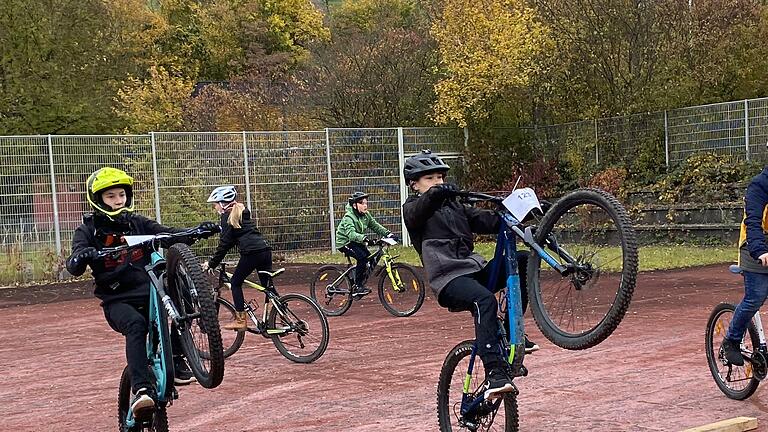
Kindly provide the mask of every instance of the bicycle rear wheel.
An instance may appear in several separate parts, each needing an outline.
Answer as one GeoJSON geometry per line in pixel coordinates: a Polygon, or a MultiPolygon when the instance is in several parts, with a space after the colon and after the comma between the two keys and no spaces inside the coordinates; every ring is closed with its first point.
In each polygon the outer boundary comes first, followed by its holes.
{"type": "Polygon", "coordinates": [[[630,304],[635,287],[638,263],[637,241],[629,216],[619,201],[607,192],[597,189],[580,189],[567,194],[548,210],[535,232],[535,241],[547,249],[556,261],[568,268],[568,273],[562,275],[550,268],[537,253],[532,253],[528,263],[528,289],[532,312],[537,325],[548,340],[562,348],[577,350],[593,347],[609,337],[622,320],[630,304]],[[566,253],[576,262],[572,264],[566,260],[566,253]]]}
{"type": "Polygon", "coordinates": [[[168,423],[166,407],[156,407],[151,423],[146,425],[136,424],[132,427],[128,427],[126,422],[131,398],[131,387],[130,376],[126,365],[122,373],[118,393],[118,427],[119,432],[140,432],[144,431],[153,432],[168,432],[168,423]]]}
{"type": "MultiPolygon", "coordinates": [[[[476,430],[514,432],[519,430],[519,425],[517,397],[515,393],[504,393],[502,397],[491,401],[484,401],[474,415],[462,417],[460,413],[463,394],[463,388],[469,367],[469,362],[474,340],[468,340],[458,344],[450,351],[443,364],[440,374],[437,395],[437,407],[439,427],[441,432],[450,432],[462,430],[476,430]]],[[[472,397],[482,397],[484,390],[485,374],[483,366],[479,358],[475,358],[470,384],[472,397]]]]}
{"type": "Polygon", "coordinates": [[[401,317],[406,317],[412,315],[418,311],[423,303],[425,295],[425,288],[423,283],[411,266],[404,264],[392,264],[392,270],[393,276],[398,283],[395,285],[386,270],[382,270],[379,280],[378,291],[380,301],[385,309],[394,316],[401,317]]]}
{"type": "Polygon", "coordinates": [[[179,330],[182,349],[192,370],[200,385],[206,388],[215,388],[222,382],[224,373],[224,357],[217,310],[208,278],[205,277],[196,257],[187,245],[179,243],[170,246],[167,255],[169,293],[182,317],[179,330]]]}
{"type": "Polygon", "coordinates": [[[352,284],[348,276],[342,277],[343,270],[335,266],[327,265],[319,268],[316,272],[310,287],[310,295],[326,316],[339,316],[348,311],[352,304],[352,284]]]}
{"type": "Polygon", "coordinates": [[[735,309],[733,305],[726,303],[720,303],[713,310],[708,320],[705,341],[705,348],[710,371],[718,387],[727,397],[737,400],[743,400],[751,396],[757,390],[760,380],[755,376],[756,366],[749,360],[754,355],[759,355],[757,349],[759,342],[757,330],[751,321],[742,342],[742,349],[745,359],[744,366],[737,366],[729,364],[725,361],[724,354],[720,346],[726,334],[735,309]]]}
{"type": "Polygon", "coordinates": [[[278,299],[281,308],[272,307],[269,312],[267,323],[267,333],[271,335],[272,340],[279,352],[289,360],[299,363],[310,363],[321,357],[327,348],[329,340],[329,328],[327,319],[315,301],[301,294],[287,294],[278,299]]]}

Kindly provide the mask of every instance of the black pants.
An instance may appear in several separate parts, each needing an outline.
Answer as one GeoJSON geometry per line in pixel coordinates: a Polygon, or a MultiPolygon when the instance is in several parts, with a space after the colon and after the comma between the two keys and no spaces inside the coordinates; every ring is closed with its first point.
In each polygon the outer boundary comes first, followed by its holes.
{"type": "MultiPolygon", "coordinates": [[[[120,301],[104,304],[103,308],[106,319],[111,328],[125,336],[125,352],[132,385],[132,389],[134,393],[142,387],[154,388],[154,380],[148,368],[148,360],[146,347],[149,322],[149,298],[143,299],[120,301]]],[[[172,352],[181,353],[181,346],[178,333],[173,325],[170,334],[172,352]]]]}
{"type": "Polygon", "coordinates": [[[359,286],[363,286],[366,278],[366,269],[368,262],[368,258],[371,254],[365,245],[356,242],[352,242],[338,249],[343,253],[356,259],[357,263],[355,270],[355,284],[359,286]]]}
{"type": "MultiPolygon", "coordinates": [[[[506,285],[506,279],[500,275],[492,292],[486,287],[492,263],[489,263],[484,269],[476,273],[458,277],[450,281],[440,293],[438,301],[441,306],[453,309],[471,311],[474,318],[475,329],[478,353],[487,371],[502,365],[504,361],[498,346],[498,323],[497,319],[498,303],[494,294],[506,285]]],[[[519,251],[517,257],[523,310],[524,314],[527,307],[527,276],[526,272],[528,256],[527,252],[519,251]]]]}
{"type": "MultiPolygon", "coordinates": [[[[272,271],[272,253],[271,249],[264,249],[262,250],[248,254],[242,254],[231,279],[231,288],[235,309],[240,312],[244,311],[245,304],[242,286],[245,279],[254,271],[272,271]]],[[[266,287],[270,277],[259,274],[260,284],[266,287]]]]}

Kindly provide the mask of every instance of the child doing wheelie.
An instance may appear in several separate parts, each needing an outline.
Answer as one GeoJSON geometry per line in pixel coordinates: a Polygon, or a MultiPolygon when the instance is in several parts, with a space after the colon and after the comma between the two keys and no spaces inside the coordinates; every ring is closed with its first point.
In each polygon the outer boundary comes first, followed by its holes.
{"type": "MultiPolygon", "coordinates": [[[[106,320],[112,329],[125,336],[125,352],[131,378],[132,396],[130,407],[136,418],[141,418],[154,409],[155,391],[147,364],[146,340],[148,331],[149,288],[150,280],[144,268],[150,261],[150,254],[140,249],[125,251],[116,258],[96,259],[100,249],[125,245],[125,235],[149,235],[163,233],[174,233],[184,231],[162,225],[133,211],[133,178],[120,169],[104,167],[91,174],[86,183],[87,199],[94,212],[83,217],[83,223],[74,232],[72,243],[72,253],[66,263],[68,271],[75,276],[82,275],[89,265],[95,280],[95,296],[100,299],[106,320]]],[[[178,332],[172,327],[171,340],[174,359],[175,383],[179,385],[191,383],[194,377],[182,355],[178,332]]],[[[204,222],[197,227],[207,231],[218,232],[218,226],[211,222],[204,222]]]]}

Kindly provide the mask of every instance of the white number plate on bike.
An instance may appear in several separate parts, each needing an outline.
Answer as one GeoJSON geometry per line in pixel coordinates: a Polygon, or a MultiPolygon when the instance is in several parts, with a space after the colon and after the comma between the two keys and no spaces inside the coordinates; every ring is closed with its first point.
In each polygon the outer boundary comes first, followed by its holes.
{"type": "Polygon", "coordinates": [[[521,221],[535,208],[541,209],[539,201],[533,189],[529,188],[522,188],[514,191],[506,198],[503,200],[503,204],[512,214],[517,220],[521,221]]]}
{"type": "Polygon", "coordinates": [[[381,241],[389,245],[396,245],[397,243],[394,239],[385,237],[381,239],[381,241]]]}
{"type": "Polygon", "coordinates": [[[124,236],[124,238],[128,246],[133,246],[152,239],[156,236],[153,235],[134,235],[130,236],[124,236]]]}

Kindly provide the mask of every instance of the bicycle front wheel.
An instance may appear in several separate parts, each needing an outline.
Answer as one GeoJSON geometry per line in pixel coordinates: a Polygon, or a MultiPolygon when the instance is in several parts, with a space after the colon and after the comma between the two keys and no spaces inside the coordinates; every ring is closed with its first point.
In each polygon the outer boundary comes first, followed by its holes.
{"type": "Polygon", "coordinates": [[[214,388],[222,383],[224,372],[224,358],[221,333],[219,325],[217,309],[213,296],[209,280],[204,274],[195,256],[188,246],[177,242],[168,249],[167,257],[169,294],[175,303],[182,320],[178,328],[183,352],[199,384],[205,388],[214,388]]]}
{"type": "Polygon", "coordinates": [[[735,308],[732,304],[722,303],[716,306],[708,319],[705,340],[705,348],[710,371],[718,387],[727,397],[737,400],[743,400],[751,396],[757,389],[760,381],[755,375],[755,367],[749,359],[756,355],[759,344],[758,332],[751,321],[742,343],[742,349],[745,359],[744,366],[737,366],[727,363],[723,352],[720,347],[729,327],[735,308]]]}
{"type": "MultiPolygon", "coordinates": [[[[239,350],[243,343],[245,336],[245,331],[225,330],[221,331],[222,338],[223,354],[226,359],[239,350]]],[[[233,304],[219,296],[216,303],[220,328],[225,324],[234,321],[236,311],[233,304]]]]}
{"type": "Polygon", "coordinates": [[[473,430],[514,432],[519,430],[519,424],[517,400],[515,393],[504,393],[501,398],[482,402],[474,413],[461,416],[461,409],[465,380],[469,379],[470,391],[470,399],[482,397],[484,392],[485,373],[481,361],[475,359],[471,375],[467,377],[473,341],[468,340],[458,344],[450,351],[443,364],[440,374],[437,395],[437,407],[439,427],[441,432],[450,432],[462,430],[473,430]]]}
{"type": "Polygon", "coordinates": [[[406,317],[412,315],[418,311],[424,302],[425,292],[425,288],[421,279],[417,276],[416,272],[411,266],[404,264],[392,264],[392,277],[387,273],[385,268],[381,273],[378,288],[379,299],[385,309],[391,314],[398,317],[406,317]]]}
{"type": "Polygon", "coordinates": [[[329,340],[329,328],[327,319],[315,301],[301,294],[288,294],[278,298],[279,308],[272,306],[269,312],[267,324],[267,332],[270,336],[278,351],[289,360],[299,363],[310,363],[321,357],[327,348],[329,340]]]}
{"type": "Polygon", "coordinates": [[[352,286],[350,280],[347,276],[342,276],[344,271],[335,266],[327,265],[319,268],[316,272],[310,287],[310,295],[326,316],[339,316],[348,311],[352,304],[352,286]]]}
{"type": "Polygon", "coordinates": [[[549,252],[557,262],[568,269],[563,275],[552,269],[536,253],[532,253],[528,263],[528,291],[533,315],[538,326],[547,339],[562,348],[577,350],[593,347],[609,337],[622,320],[630,304],[636,282],[638,263],[637,241],[629,216],[617,199],[607,192],[597,189],[580,189],[566,195],[547,211],[535,233],[535,241],[549,252]]]}

